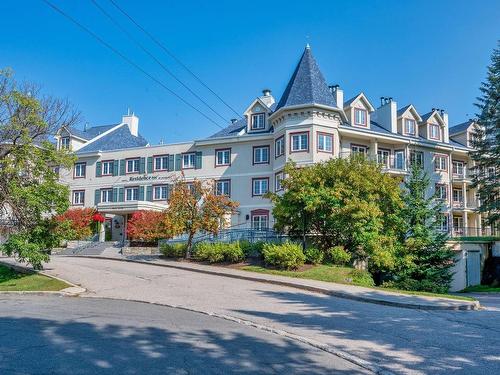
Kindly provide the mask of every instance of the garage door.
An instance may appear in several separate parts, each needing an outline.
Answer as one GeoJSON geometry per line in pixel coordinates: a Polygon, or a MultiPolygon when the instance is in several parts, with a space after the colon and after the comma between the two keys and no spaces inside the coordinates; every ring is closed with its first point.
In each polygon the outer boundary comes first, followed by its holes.
{"type": "Polygon", "coordinates": [[[467,254],[466,268],[467,276],[467,286],[479,285],[481,281],[480,269],[481,263],[481,253],[478,251],[468,251],[467,254]]]}

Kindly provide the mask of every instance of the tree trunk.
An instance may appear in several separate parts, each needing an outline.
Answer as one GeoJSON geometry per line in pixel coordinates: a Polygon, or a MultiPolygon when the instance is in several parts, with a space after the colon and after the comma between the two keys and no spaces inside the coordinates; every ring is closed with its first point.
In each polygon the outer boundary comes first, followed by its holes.
{"type": "Polygon", "coordinates": [[[189,234],[186,251],[185,257],[186,259],[190,259],[191,255],[192,242],[194,235],[194,233],[193,232],[189,232],[189,234]]]}

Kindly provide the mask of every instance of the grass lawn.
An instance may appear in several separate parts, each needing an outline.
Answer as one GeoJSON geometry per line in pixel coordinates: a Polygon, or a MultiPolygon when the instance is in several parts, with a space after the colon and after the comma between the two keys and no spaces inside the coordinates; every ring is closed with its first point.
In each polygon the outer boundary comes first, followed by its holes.
{"type": "Polygon", "coordinates": [[[61,281],[39,274],[33,273],[20,273],[0,264],[0,291],[58,291],[71,286],[61,281]]]}
{"type": "Polygon", "coordinates": [[[319,265],[308,268],[303,271],[290,271],[271,269],[258,266],[247,265],[238,268],[243,270],[262,273],[284,276],[330,282],[367,287],[382,291],[389,291],[411,295],[418,295],[434,297],[440,297],[454,299],[458,300],[475,301],[475,299],[470,297],[453,295],[424,292],[401,290],[390,288],[375,287],[370,274],[366,271],[362,271],[347,267],[343,267],[332,265],[319,265]]]}
{"type": "Polygon", "coordinates": [[[477,286],[472,286],[468,287],[461,292],[481,292],[496,293],[500,293],[500,287],[495,287],[484,285],[475,285],[477,286]]]}

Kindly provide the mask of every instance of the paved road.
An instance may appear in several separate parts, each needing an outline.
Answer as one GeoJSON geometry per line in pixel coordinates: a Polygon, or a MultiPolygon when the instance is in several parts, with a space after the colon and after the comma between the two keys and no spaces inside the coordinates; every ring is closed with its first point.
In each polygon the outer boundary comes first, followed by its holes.
{"type": "Polygon", "coordinates": [[[0,373],[4,375],[19,374],[222,374],[226,373],[291,374],[307,373],[320,374],[331,372],[342,374],[364,374],[368,372],[351,363],[308,345],[221,319],[178,309],[142,303],[115,300],[33,296],[2,296],[0,303],[0,373]]]}
{"type": "Polygon", "coordinates": [[[221,277],[168,268],[98,259],[54,257],[48,267],[49,272],[68,279],[89,289],[90,295],[156,302],[230,315],[320,341],[396,372],[421,374],[426,373],[457,374],[500,374],[500,312],[495,308],[473,312],[429,312],[376,305],[346,300],[290,288],[221,277]]]}

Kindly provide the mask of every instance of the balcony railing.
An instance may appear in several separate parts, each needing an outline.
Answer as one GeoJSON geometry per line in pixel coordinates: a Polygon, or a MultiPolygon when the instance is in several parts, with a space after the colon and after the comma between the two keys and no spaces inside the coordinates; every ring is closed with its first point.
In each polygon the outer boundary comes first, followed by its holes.
{"type": "Polygon", "coordinates": [[[466,209],[464,208],[471,209],[476,209],[478,208],[478,204],[476,200],[468,200],[466,205],[463,200],[461,201],[453,201],[452,204],[452,208],[461,209],[466,209]]]}
{"type": "Polygon", "coordinates": [[[496,228],[486,227],[485,228],[473,227],[454,226],[453,228],[450,228],[449,233],[450,237],[455,237],[453,238],[460,237],[500,237],[500,228],[496,228]]]}
{"type": "MultiPolygon", "coordinates": [[[[358,153],[363,156],[368,160],[374,161],[381,165],[382,170],[389,172],[397,172],[395,173],[407,172],[410,168],[410,163],[405,159],[398,158],[397,156],[392,154],[386,157],[379,155],[375,156],[368,154],[358,153]]],[[[356,156],[357,154],[350,151],[340,153],[340,158],[348,158],[352,156],[356,156]]]]}

